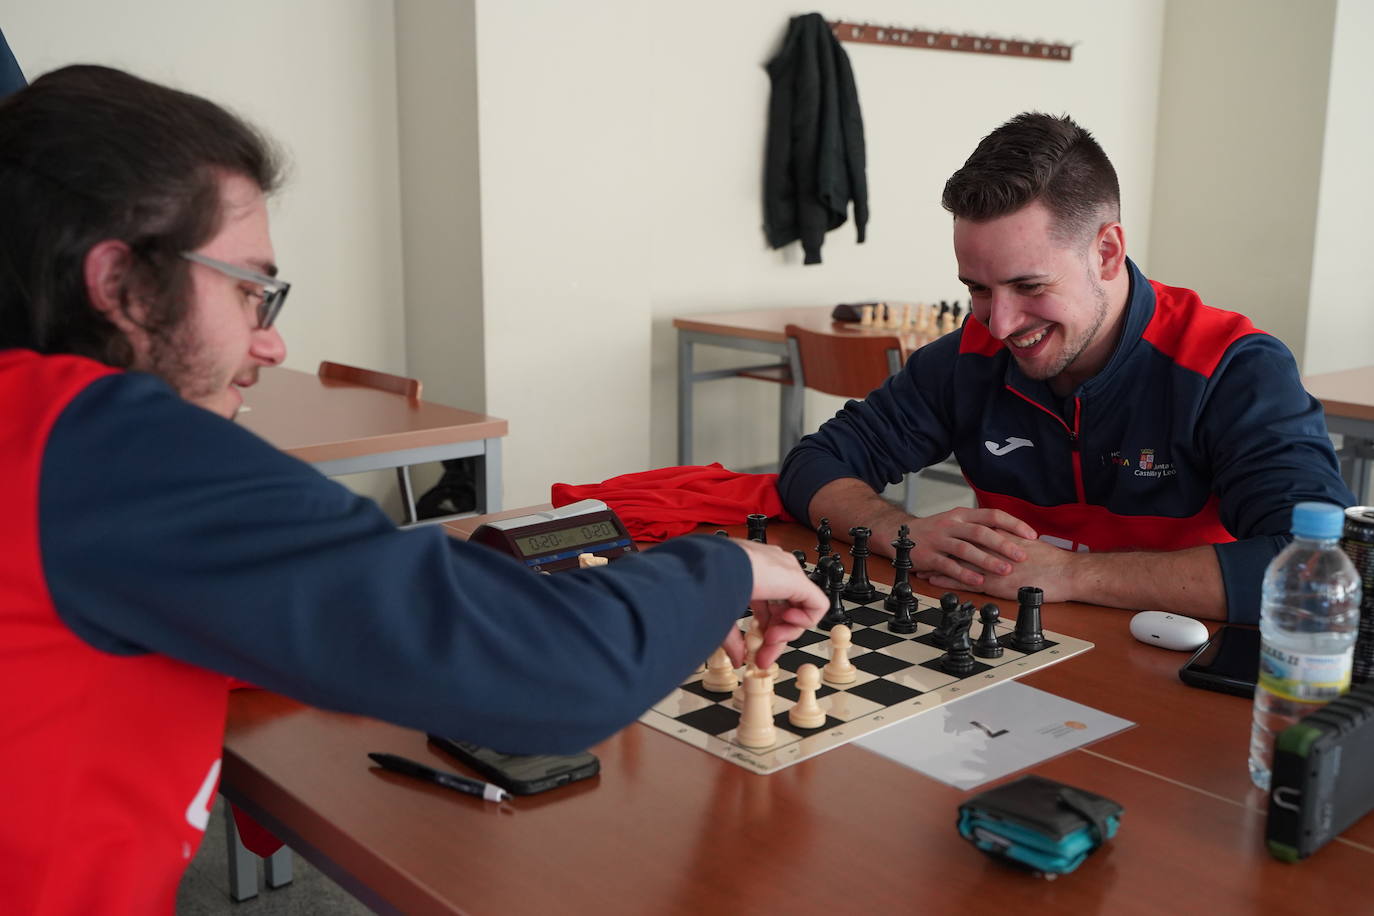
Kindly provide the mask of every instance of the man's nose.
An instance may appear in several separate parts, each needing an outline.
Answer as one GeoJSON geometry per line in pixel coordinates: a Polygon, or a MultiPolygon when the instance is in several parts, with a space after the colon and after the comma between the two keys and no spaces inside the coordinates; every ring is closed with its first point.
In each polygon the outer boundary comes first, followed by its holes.
{"type": "Polygon", "coordinates": [[[254,331],[254,338],[250,353],[257,359],[267,365],[277,365],[283,362],[286,355],[286,345],[276,325],[266,329],[259,329],[254,331]]]}
{"type": "Polygon", "coordinates": [[[991,333],[997,339],[1004,339],[1021,328],[1022,314],[1015,296],[1006,291],[993,291],[989,308],[988,328],[991,333]]]}

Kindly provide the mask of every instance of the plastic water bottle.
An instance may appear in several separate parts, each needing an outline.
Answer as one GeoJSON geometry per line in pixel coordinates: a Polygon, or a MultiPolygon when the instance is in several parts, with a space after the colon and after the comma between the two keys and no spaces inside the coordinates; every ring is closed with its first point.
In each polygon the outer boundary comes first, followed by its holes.
{"type": "Polygon", "coordinates": [[[1339,545],[1344,519],[1343,508],[1326,503],[1304,502],[1294,506],[1291,527],[1294,540],[1272,560],[1265,573],[1262,586],[1260,675],[1255,693],[1249,759],[1250,778],[1260,789],[1269,790],[1275,736],[1280,732],[1350,688],[1353,651],[1359,623],[1361,589],[1358,574],[1339,545]]]}

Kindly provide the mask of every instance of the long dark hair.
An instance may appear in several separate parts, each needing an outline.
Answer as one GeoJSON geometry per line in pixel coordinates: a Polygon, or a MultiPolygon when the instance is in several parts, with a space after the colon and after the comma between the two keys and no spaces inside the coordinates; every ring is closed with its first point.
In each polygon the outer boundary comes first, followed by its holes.
{"type": "Polygon", "coordinates": [[[76,65],[42,75],[27,88],[0,101],[0,348],[23,347],[43,352],[81,354],[116,367],[128,367],[134,355],[122,333],[89,303],[82,269],[87,251],[105,239],[127,242],[133,252],[132,267],[121,296],[126,313],[134,297],[146,308],[140,323],[154,337],[169,334],[183,319],[187,308],[188,266],[178,253],[198,248],[215,235],[221,222],[219,176],[228,172],[251,178],[266,194],[278,187],[281,170],[279,157],[269,141],[244,121],[210,101],[101,66],[76,65]]]}

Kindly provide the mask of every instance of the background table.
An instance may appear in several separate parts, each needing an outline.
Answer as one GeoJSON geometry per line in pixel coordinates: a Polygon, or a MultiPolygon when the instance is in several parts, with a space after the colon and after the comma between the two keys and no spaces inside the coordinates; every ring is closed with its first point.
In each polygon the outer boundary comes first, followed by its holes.
{"type": "Polygon", "coordinates": [[[1344,440],[1340,455],[1343,475],[1360,503],[1370,501],[1371,463],[1374,458],[1374,366],[1338,372],[1306,376],[1303,382],[1308,391],[1323,403],[1329,431],[1341,434],[1344,440]]]}
{"type": "MultiPolygon", "coordinates": [[[[851,744],[761,777],[636,723],[594,748],[603,768],[596,779],[499,806],[371,769],[365,753],[385,750],[459,771],[463,767],[428,746],[422,734],[366,719],[316,710],[268,693],[242,691],[231,699],[222,790],[374,908],[412,913],[505,912],[766,913],[957,911],[1161,913],[1302,913],[1359,906],[1374,862],[1374,819],[1368,818],[1299,866],[1277,863],[1264,850],[1265,800],[1246,776],[1249,700],[1187,687],[1175,675],[1185,656],[1131,640],[1127,612],[1064,603],[1044,607],[1045,627],[1096,642],[1096,649],[1027,676],[1025,683],[1134,721],[1138,726],[1035,767],[1033,772],[1112,797],[1126,807],[1119,836],[1072,874],[1051,883],[992,862],[956,835],[955,810],[966,794],[851,744]]],[[[810,549],[815,536],[797,526],[773,526],[769,541],[810,549]]],[[[891,581],[885,564],[873,563],[873,578],[891,581]]]]}
{"type": "Polygon", "coordinates": [[[830,318],[834,306],[808,306],[696,314],[674,318],[678,345],[678,465],[693,465],[693,388],[700,382],[739,376],[743,372],[777,381],[781,384],[779,427],[779,460],[801,437],[804,426],[804,406],[803,389],[793,381],[800,378],[796,355],[789,350],[785,329],[789,323],[820,333],[896,335],[903,340],[906,355],[931,339],[909,331],[900,333],[882,328],[867,328],[852,322],[835,322],[830,318]],[[700,371],[695,368],[695,347],[700,344],[773,356],[770,362],[723,369],[700,371]]]}
{"type": "Polygon", "coordinates": [[[313,465],[326,476],[391,469],[423,463],[473,456],[478,458],[477,513],[501,509],[501,438],[508,434],[508,423],[503,419],[407,397],[355,384],[323,379],[310,373],[277,367],[262,371],[258,384],[243,391],[248,410],[239,413],[238,422],[281,450],[313,465]]]}

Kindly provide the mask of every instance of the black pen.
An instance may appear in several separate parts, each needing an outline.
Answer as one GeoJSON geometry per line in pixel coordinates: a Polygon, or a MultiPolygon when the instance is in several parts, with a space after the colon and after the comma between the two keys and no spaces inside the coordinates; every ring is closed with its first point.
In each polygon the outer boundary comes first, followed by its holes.
{"type": "Polygon", "coordinates": [[[467,794],[477,796],[489,801],[500,802],[510,797],[506,791],[498,786],[454,774],[441,771],[403,757],[386,753],[368,753],[369,757],[384,769],[421,779],[467,794]]]}

